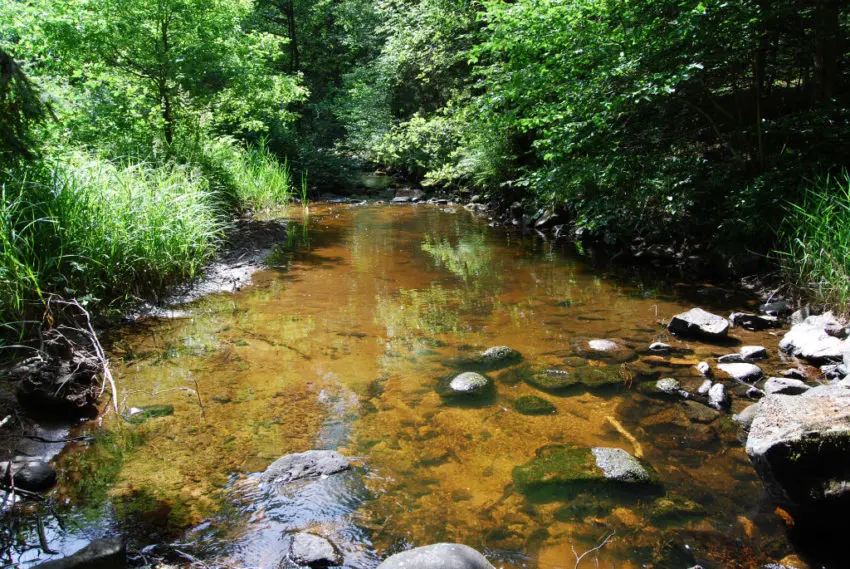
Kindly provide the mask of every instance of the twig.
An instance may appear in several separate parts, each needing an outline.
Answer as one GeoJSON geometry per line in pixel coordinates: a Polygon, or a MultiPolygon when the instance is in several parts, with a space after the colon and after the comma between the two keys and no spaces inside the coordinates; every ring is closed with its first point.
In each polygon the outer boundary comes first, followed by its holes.
{"type": "Polygon", "coordinates": [[[36,514],[36,519],[37,531],[41,548],[45,553],[50,554],[55,554],[60,552],[50,549],[47,541],[44,528],[40,510],[36,514]]]}
{"type": "Polygon", "coordinates": [[[581,562],[584,558],[591,553],[596,552],[606,545],[609,540],[615,535],[614,531],[601,541],[598,545],[593,548],[586,551],[580,555],[576,553],[575,549],[571,544],[571,549],[573,553],[576,558],[574,569],[578,569],[581,562]]]}
{"type": "Polygon", "coordinates": [[[625,438],[632,444],[634,451],[634,456],[638,458],[642,458],[643,454],[642,446],[636,438],[629,432],[625,428],[618,420],[611,416],[605,416],[606,420],[625,438]]]}

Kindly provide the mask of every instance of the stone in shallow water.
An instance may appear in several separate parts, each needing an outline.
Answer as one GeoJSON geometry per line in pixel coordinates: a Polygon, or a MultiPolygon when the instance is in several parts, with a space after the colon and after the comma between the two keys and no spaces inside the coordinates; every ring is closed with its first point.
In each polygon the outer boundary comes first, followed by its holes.
{"type": "Polygon", "coordinates": [[[672,378],[662,378],[656,382],[656,389],[661,392],[670,395],[677,395],[681,393],[681,385],[676,379],[672,378]]]}
{"type": "Polygon", "coordinates": [[[525,377],[527,383],[536,388],[546,391],[557,391],[569,388],[575,386],[577,382],[576,378],[570,373],[564,370],[550,369],[545,370],[530,374],[525,377]]]}
{"type": "Polygon", "coordinates": [[[677,315],[673,317],[667,327],[669,331],[675,334],[690,336],[699,336],[716,339],[727,337],[729,322],[723,317],[710,313],[700,308],[694,308],[694,309],[677,315]]]}
{"type": "Polygon", "coordinates": [[[743,381],[752,383],[762,378],[763,374],[762,370],[756,365],[747,363],[730,363],[726,364],[718,364],[717,368],[733,378],[740,381],[743,381]]]}
{"type": "Polygon", "coordinates": [[[717,419],[721,415],[718,411],[698,402],[690,400],[682,402],[686,416],[692,421],[696,423],[701,423],[705,424],[710,423],[717,419]]]}
{"type": "Polygon", "coordinates": [[[672,350],[672,346],[662,342],[653,342],[649,347],[649,351],[656,353],[667,353],[672,350]]]}
{"type": "Polygon", "coordinates": [[[270,465],[262,475],[262,480],[267,483],[273,483],[284,484],[297,480],[334,474],[350,468],[350,463],[348,459],[335,451],[325,450],[311,450],[306,452],[290,454],[280,458],[270,465]]]}
{"type": "Polygon", "coordinates": [[[536,457],[526,464],[514,468],[513,479],[517,489],[524,493],[548,490],[571,489],[579,493],[584,486],[596,484],[609,484],[626,486],[654,484],[657,480],[655,473],[641,461],[622,449],[598,447],[588,448],[570,444],[564,445],[550,445],[537,450],[536,457]]]}
{"type": "Polygon", "coordinates": [[[495,569],[481,553],[468,546],[455,543],[439,543],[416,548],[393,555],[382,562],[376,569],[495,569]]]}
{"type": "Polygon", "coordinates": [[[671,521],[682,518],[705,515],[706,511],[704,507],[700,504],[684,497],[673,494],[659,497],[651,504],[649,511],[649,516],[656,520],[660,520],[671,521]]]}
{"type": "Polygon", "coordinates": [[[48,561],[35,566],[40,569],[124,569],[126,560],[126,549],[120,538],[95,539],[86,546],[72,555],[59,559],[48,561]]]}
{"type": "Polygon", "coordinates": [[[579,356],[592,359],[608,361],[615,363],[621,363],[633,360],[636,356],[634,350],[619,341],[608,339],[596,339],[576,338],[571,342],[574,352],[579,356]]]}
{"type": "Polygon", "coordinates": [[[742,346],[739,351],[742,357],[748,360],[754,360],[763,359],[768,356],[767,349],[762,346],[742,346]]]}
{"type": "Polygon", "coordinates": [[[56,483],[57,477],[56,472],[47,462],[33,457],[19,456],[12,459],[11,466],[8,461],[0,462],[0,473],[3,477],[5,484],[9,484],[9,472],[15,487],[31,491],[43,491],[52,487],[56,483]]]}
{"type": "Polygon", "coordinates": [[[513,361],[518,361],[523,358],[520,353],[507,346],[495,346],[488,349],[481,353],[480,358],[486,361],[500,362],[513,361]]]}
{"type": "Polygon", "coordinates": [[[764,391],[768,394],[779,394],[794,395],[803,393],[809,390],[811,388],[801,380],[788,378],[771,377],[765,382],[764,391]]]}
{"type": "Polygon", "coordinates": [[[303,566],[314,567],[324,567],[340,565],[343,561],[342,557],[331,542],[323,537],[307,532],[301,532],[294,535],[291,543],[289,555],[291,560],[297,564],[303,566]]]}
{"type": "Polygon", "coordinates": [[[443,396],[471,396],[480,395],[490,390],[492,383],[487,377],[475,372],[464,372],[451,379],[446,386],[441,389],[443,396]]]}
{"type": "Polygon", "coordinates": [[[728,405],[729,401],[725,386],[721,383],[717,382],[711,387],[708,393],[708,401],[710,406],[718,410],[722,410],[728,405]]]}
{"type": "Polygon", "coordinates": [[[538,396],[533,395],[529,395],[518,398],[514,402],[514,406],[517,411],[525,415],[539,415],[552,414],[556,413],[556,408],[552,403],[538,396]]]}

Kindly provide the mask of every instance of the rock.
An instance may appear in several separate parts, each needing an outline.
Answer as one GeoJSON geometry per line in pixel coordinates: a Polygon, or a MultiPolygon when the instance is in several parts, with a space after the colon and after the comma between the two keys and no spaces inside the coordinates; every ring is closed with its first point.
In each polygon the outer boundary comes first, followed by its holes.
{"type": "Polygon", "coordinates": [[[464,372],[452,378],[447,382],[441,382],[438,391],[445,397],[474,397],[491,393],[494,385],[490,379],[476,372],[464,372]]]}
{"type": "Polygon", "coordinates": [[[556,392],[582,386],[591,389],[615,386],[623,383],[618,366],[581,366],[570,372],[554,369],[548,369],[531,374],[525,378],[528,384],[543,391],[556,392]]]}
{"type": "Polygon", "coordinates": [[[554,392],[573,387],[578,383],[577,379],[570,373],[564,370],[550,369],[545,370],[530,374],[525,377],[526,382],[530,385],[541,390],[554,392]]]}
{"type": "Polygon", "coordinates": [[[732,416],[733,420],[739,423],[744,430],[749,430],[754,419],[760,407],[761,402],[757,402],[745,408],[739,413],[732,416]]]}
{"type": "Polygon", "coordinates": [[[785,315],[791,312],[789,305],[786,301],[780,300],[781,301],[768,302],[760,305],[759,310],[762,314],[778,317],[785,315]]]}
{"type": "Polygon", "coordinates": [[[131,423],[138,424],[145,422],[150,419],[160,417],[173,415],[174,411],[173,405],[167,404],[159,404],[138,408],[134,407],[129,410],[126,417],[127,421],[131,423]]]}
{"type": "Polygon", "coordinates": [[[850,341],[837,338],[828,334],[825,329],[836,322],[830,311],[821,315],[809,317],[804,321],[794,325],[785,335],[779,345],[780,349],[795,356],[809,360],[815,363],[824,363],[830,361],[841,362],[846,354],[850,354],[850,341]]]}
{"type": "Polygon", "coordinates": [[[758,388],[751,385],[747,390],[745,394],[748,398],[753,399],[760,399],[765,396],[765,392],[758,388]]]}
{"type": "Polygon", "coordinates": [[[775,377],[771,377],[764,383],[764,391],[770,395],[774,394],[797,395],[809,390],[811,388],[802,381],[796,379],[775,377]]]}
{"type": "Polygon", "coordinates": [[[391,556],[378,565],[376,569],[495,569],[481,553],[468,546],[454,543],[438,543],[431,545],[420,547],[398,553],[391,556]]]}
{"type": "Polygon", "coordinates": [[[684,408],[685,415],[693,422],[697,423],[706,424],[710,423],[717,419],[720,415],[720,413],[714,409],[708,407],[698,402],[690,400],[687,400],[682,403],[684,408]]]}
{"type": "Polygon", "coordinates": [[[526,415],[539,415],[552,414],[556,413],[556,408],[552,403],[540,397],[533,395],[528,395],[516,399],[513,403],[515,409],[520,413],[526,415]]]}
{"type": "Polygon", "coordinates": [[[70,556],[38,564],[35,568],[42,569],[124,569],[126,562],[126,549],[120,538],[95,539],[86,546],[70,556]]]}
{"type": "Polygon", "coordinates": [[[656,520],[671,521],[689,517],[706,515],[706,509],[700,504],[681,496],[670,494],[670,495],[659,497],[650,505],[649,512],[650,517],[656,520]]]}
{"type": "Polygon", "coordinates": [[[513,478],[516,488],[523,493],[561,489],[577,494],[589,486],[612,485],[624,487],[657,484],[657,475],[649,466],[622,449],[601,447],[593,448],[582,447],[573,444],[545,446],[538,450],[534,459],[523,465],[514,468],[513,478]]]}
{"type": "Polygon", "coordinates": [[[779,373],[780,375],[786,378],[804,380],[807,378],[805,372],[799,369],[787,369],[779,373]]]}
{"type": "Polygon", "coordinates": [[[606,479],[620,482],[637,483],[650,483],[654,477],[641,461],[624,450],[619,448],[595,447],[590,450],[596,459],[596,466],[602,470],[606,479]]]}
{"type": "Polygon", "coordinates": [[[262,476],[263,482],[268,483],[283,484],[302,479],[330,475],[349,469],[351,464],[348,459],[335,451],[325,450],[310,450],[305,452],[287,455],[278,459],[265,470],[262,476]]]}
{"type": "Polygon", "coordinates": [[[746,445],[746,451],[768,493],[776,503],[795,516],[811,516],[815,519],[826,520],[832,515],[845,515],[850,502],[850,386],[839,384],[817,386],[800,395],[771,395],[763,399],[752,423],[746,445]]]}
{"type": "Polygon", "coordinates": [[[738,353],[734,354],[728,354],[721,356],[717,358],[718,363],[724,364],[733,363],[745,363],[746,360],[741,354],[738,353]]]}
{"type": "Polygon", "coordinates": [[[752,383],[762,378],[763,374],[762,370],[756,365],[747,363],[729,363],[727,364],[718,364],[718,369],[719,369],[733,378],[739,381],[743,381],[752,383]]]}
{"type": "Polygon", "coordinates": [[[513,363],[521,360],[522,356],[518,351],[514,350],[507,346],[497,346],[489,348],[480,354],[480,360],[487,362],[491,362],[500,364],[513,363]]]}
{"type": "Polygon", "coordinates": [[[712,387],[713,382],[707,379],[701,384],[697,391],[697,394],[707,396],[711,387],[712,387]]]}
{"type": "Polygon", "coordinates": [[[708,393],[708,397],[709,405],[715,409],[721,410],[727,406],[729,402],[725,386],[721,383],[717,382],[711,387],[708,393]]]}
{"type": "Polygon", "coordinates": [[[766,358],[768,355],[766,348],[762,346],[742,346],[739,351],[740,355],[747,360],[758,360],[766,358]]]}
{"type": "Polygon", "coordinates": [[[706,362],[699,362],[696,366],[697,371],[704,376],[712,376],[712,371],[710,365],[706,362]]]}
{"type": "Polygon", "coordinates": [[[695,308],[691,310],[677,315],[673,317],[667,327],[671,333],[688,336],[698,336],[715,339],[724,338],[728,335],[729,322],[723,317],[710,313],[700,308],[695,308]]]}
{"type": "Polygon", "coordinates": [[[672,350],[672,346],[662,342],[654,342],[649,346],[649,350],[652,352],[661,354],[668,353],[672,350]]]}
{"type": "Polygon", "coordinates": [[[412,198],[407,196],[396,196],[390,201],[393,203],[410,203],[412,200],[412,198]]]}
{"type": "Polygon", "coordinates": [[[5,485],[10,483],[10,474],[15,487],[31,491],[46,491],[56,483],[57,477],[56,472],[46,461],[31,457],[19,456],[12,459],[11,464],[7,461],[0,462],[0,474],[3,478],[5,485]]]}
{"type": "Polygon", "coordinates": [[[833,381],[842,379],[849,374],[845,365],[842,363],[840,364],[828,364],[820,366],[820,371],[827,380],[833,381]]]}
{"type": "Polygon", "coordinates": [[[668,395],[680,395],[682,392],[680,383],[676,379],[672,378],[662,378],[656,382],[656,389],[661,392],[668,395]]]}
{"type": "Polygon", "coordinates": [[[574,352],[581,357],[598,360],[607,361],[613,363],[623,363],[635,359],[636,355],[634,351],[623,343],[615,340],[605,339],[594,339],[576,338],[571,342],[574,352]]]}
{"type": "Polygon", "coordinates": [[[289,552],[289,556],[292,561],[298,565],[312,567],[324,567],[342,565],[343,558],[332,543],[323,537],[307,532],[301,532],[294,535],[291,544],[289,552]]]}
{"type": "Polygon", "coordinates": [[[759,331],[766,329],[779,327],[781,324],[778,318],[774,316],[769,316],[746,313],[732,313],[729,319],[733,326],[739,326],[751,330],[759,331]]]}

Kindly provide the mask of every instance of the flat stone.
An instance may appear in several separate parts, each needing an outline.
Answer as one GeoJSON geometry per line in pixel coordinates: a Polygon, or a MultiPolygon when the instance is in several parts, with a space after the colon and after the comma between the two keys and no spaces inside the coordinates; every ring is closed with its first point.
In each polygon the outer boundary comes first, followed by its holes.
{"type": "Polygon", "coordinates": [[[396,196],[398,197],[394,197],[391,201],[393,203],[408,203],[412,201],[412,198],[408,196],[396,196]]]}
{"type": "Polygon", "coordinates": [[[796,395],[801,394],[811,389],[806,383],[801,380],[781,377],[771,377],[764,383],[764,391],[768,394],[777,394],[796,395]]]}
{"type": "Polygon", "coordinates": [[[438,543],[426,546],[419,547],[392,555],[377,566],[377,569],[495,569],[481,553],[468,546],[455,543],[438,543]]]}
{"type": "Polygon", "coordinates": [[[730,315],[730,320],[733,326],[737,326],[756,331],[782,326],[780,320],[776,316],[759,315],[748,313],[743,313],[737,312],[730,315]]]}
{"type": "Polygon", "coordinates": [[[302,566],[315,567],[322,567],[337,566],[342,564],[343,558],[332,543],[325,538],[308,532],[301,532],[294,535],[291,544],[289,554],[290,559],[295,563],[302,566]]]}
{"type": "Polygon", "coordinates": [[[263,482],[268,483],[283,484],[302,479],[331,475],[349,469],[351,464],[348,459],[335,451],[325,450],[310,450],[305,452],[291,454],[280,458],[271,464],[262,475],[263,482]]]}
{"type": "Polygon", "coordinates": [[[742,346],[739,351],[741,356],[748,360],[757,360],[766,358],[768,356],[767,349],[762,346],[742,346]]]}
{"type": "Polygon", "coordinates": [[[614,363],[623,363],[635,359],[636,355],[634,351],[622,342],[610,339],[596,339],[576,338],[571,342],[574,352],[579,356],[591,359],[607,361],[614,363]]]}
{"type": "Polygon", "coordinates": [[[682,402],[685,414],[692,422],[704,424],[711,423],[722,415],[716,410],[696,401],[691,400],[687,400],[682,402]]]}
{"type": "Polygon", "coordinates": [[[748,382],[752,383],[762,378],[763,374],[762,370],[756,365],[748,363],[729,363],[725,364],[718,364],[717,368],[736,380],[748,382]]]}
{"type": "Polygon", "coordinates": [[[86,546],[72,555],[60,559],[52,560],[36,565],[36,569],[125,569],[126,559],[126,550],[121,538],[94,539],[86,546]]]}
{"type": "Polygon", "coordinates": [[[663,393],[670,395],[677,395],[681,393],[681,385],[676,379],[672,378],[662,378],[656,382],[656,386],[657,390],[663,393]]]}
{"type": "Polygon", "coordinates": [[[733,363],[746,363],[746,358],[739,353],[733,354],[726,354],[717,358],[718,363],[724,364],[733,363]]]}
{"type": "Polygon", "coordinates": [[[817,386],[800,395],[770,395],[762,400],[749,432],[746,445],[746,451],[768,493],[776,503],[791,513],[823,520],[833,515],[845,515],[850,503],[850,385],[841,383],[817,386]]]}
{"type": "Polygon", "coordinates": [[[710,313],[700,308],[694,308],[689,311],[679,314],[673,317],[667,327],[669,331],[675,334],[690,336],[700,336],[715,339],[723,338],[727,336],[729,326],[729,322],[723,317],[710,313]]]}

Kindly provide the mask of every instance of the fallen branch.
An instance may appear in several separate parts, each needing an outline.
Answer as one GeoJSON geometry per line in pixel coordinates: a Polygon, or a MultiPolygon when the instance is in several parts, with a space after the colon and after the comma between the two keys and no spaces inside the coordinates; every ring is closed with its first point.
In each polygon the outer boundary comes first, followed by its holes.
{"type": "Polygon", "coordinates": [[[625,428],[618,420],[611,416],[605,416],[606,420],[625,438],[630,442],[634,450],[634,456],[641,459],[643,456],[643,451],[642,446],[636,438],[629,432],[625,428]]]}
{"type": "Polygon", "coordinates": [[[586,551],[580,555],[576,552],[574,547],[572,545],[570,546],[573,553],[576,558],[574,569],[578,569],[581,562],[585,557],[591,553],[596,552],[603,548],[615,534],[615,532],[613,532],[606,537],[596,546],[586,551]]]}

